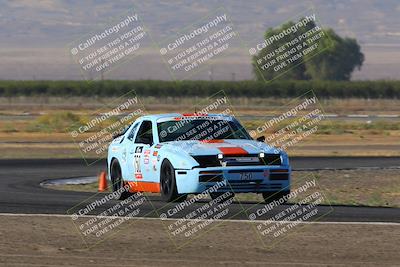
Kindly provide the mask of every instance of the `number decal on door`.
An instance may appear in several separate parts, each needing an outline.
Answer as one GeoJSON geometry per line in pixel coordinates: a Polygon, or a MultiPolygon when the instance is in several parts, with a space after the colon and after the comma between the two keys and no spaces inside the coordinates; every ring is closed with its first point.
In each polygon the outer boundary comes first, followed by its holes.
{"type": "Polygon", "coordinates": [[[135,178],[137,179],[141,179],[143,178],[141,170],[141,165],[140,161],[142,153],[143,147],[144,146],[139,146],[135,148],[134,160],[135,178]]]}

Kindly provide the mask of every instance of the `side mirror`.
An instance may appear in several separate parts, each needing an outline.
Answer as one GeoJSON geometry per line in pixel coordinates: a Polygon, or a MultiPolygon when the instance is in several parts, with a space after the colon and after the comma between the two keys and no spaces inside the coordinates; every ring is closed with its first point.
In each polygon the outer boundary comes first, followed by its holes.
{"type": "Polygon", "coordinates": [[[261,136],[256,139],[256,140],[260,142],[264,142],[265,140],[265,136],[261,136]]]}

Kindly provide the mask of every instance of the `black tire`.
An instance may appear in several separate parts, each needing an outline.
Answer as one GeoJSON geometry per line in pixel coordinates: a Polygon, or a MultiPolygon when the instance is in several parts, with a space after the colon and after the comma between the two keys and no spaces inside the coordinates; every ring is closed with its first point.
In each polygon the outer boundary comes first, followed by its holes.
{"type": "MultiPolygon", "coordinates": [[[[277,201],[286,195],[290,193],[290,191],[280,191],[278,192],[266,192],[262,193],[264,200],[266,203],[270,203],[274,201],[277,201]]],[[[286,204],[287,201],[285,201],[281,203],[284,204],[286,204]]]]}
{"type": "MultiPolygon", "coordinates": [[[[209,194],[212,200],[213,198],[213,200],[216,199],[226,193],[224,192],[210,192],[209,194]]],[[[232,192],[230,192],[231,194],[223,199],[223,201],[225,201],[229,199],[234,198],[235,194],[232,192]]]]}
{"type": "Polygon", "coordinates": [[[129,191],[129,189],[123,188],[125,185],[125,183],[122,177],[122,174],[120,166],[118,160],[113,160],[111,164],[110,171],[110,177],[112,184],[112,189],[114,193],[116,199],[121,200],[128,198],[131,194],[129,191]]]}
{"type": "Polygon", "coordinates": [[[160,181],[161,197],[163,201],[168,202],[181,202],[187,199],[187,194],[178,194],[177,187],[176,188],[175,170],[171,163],[167,160],[164,160],[161,167],[160,174],[160,181]]]}

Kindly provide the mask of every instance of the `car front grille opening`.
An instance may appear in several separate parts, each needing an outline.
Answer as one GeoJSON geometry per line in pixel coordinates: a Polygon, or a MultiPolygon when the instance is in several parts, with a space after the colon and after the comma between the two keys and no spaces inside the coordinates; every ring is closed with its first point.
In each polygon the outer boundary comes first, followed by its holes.
{"type": "Polygon", "coordinates": [[[262,161],[263,165],[280,165],[282,164],[280,154],[265,154],[264,158],[260,158],[260,161],[262,161]]]}
{"type": "Polygon", "coordinates": [[[217,175],[206,174],[202,175],[199,175],[199,182],[203,183],[214,182],[219,182],[223,181],[223,175],[221,174],[217,175]]]}
{"type": "Polygon", "coordinates": [[[288,180],[289,178],[289,174],[287,173],[270,173],[269,179],[272,180],[288,180]]]}
{"type": "Polygon", "coordinates": [[[200,166],[198,167],[202,168],[213,167],[221,166],[220,162],[215,154],[211,156],[207,155],[205,156],[193,156],[194,159],[198,162],[200,166]]]}

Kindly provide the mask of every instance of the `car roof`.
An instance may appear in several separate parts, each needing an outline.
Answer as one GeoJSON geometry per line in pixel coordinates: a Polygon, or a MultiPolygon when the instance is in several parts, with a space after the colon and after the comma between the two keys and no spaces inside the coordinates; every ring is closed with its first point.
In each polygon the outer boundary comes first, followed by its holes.
{"type": "Polygon", "coordinates": [[[231,116],[223,114],[206,114],[184,113],[166,113],[162,114],[154,114],[142,116],[140,119],[143,120],[147,119],[150,120],[155,120],[157,121],[159,119],[173,117],[192,117],[198,115],[198,116],[217,117],[231,117],[231,116]]]}

